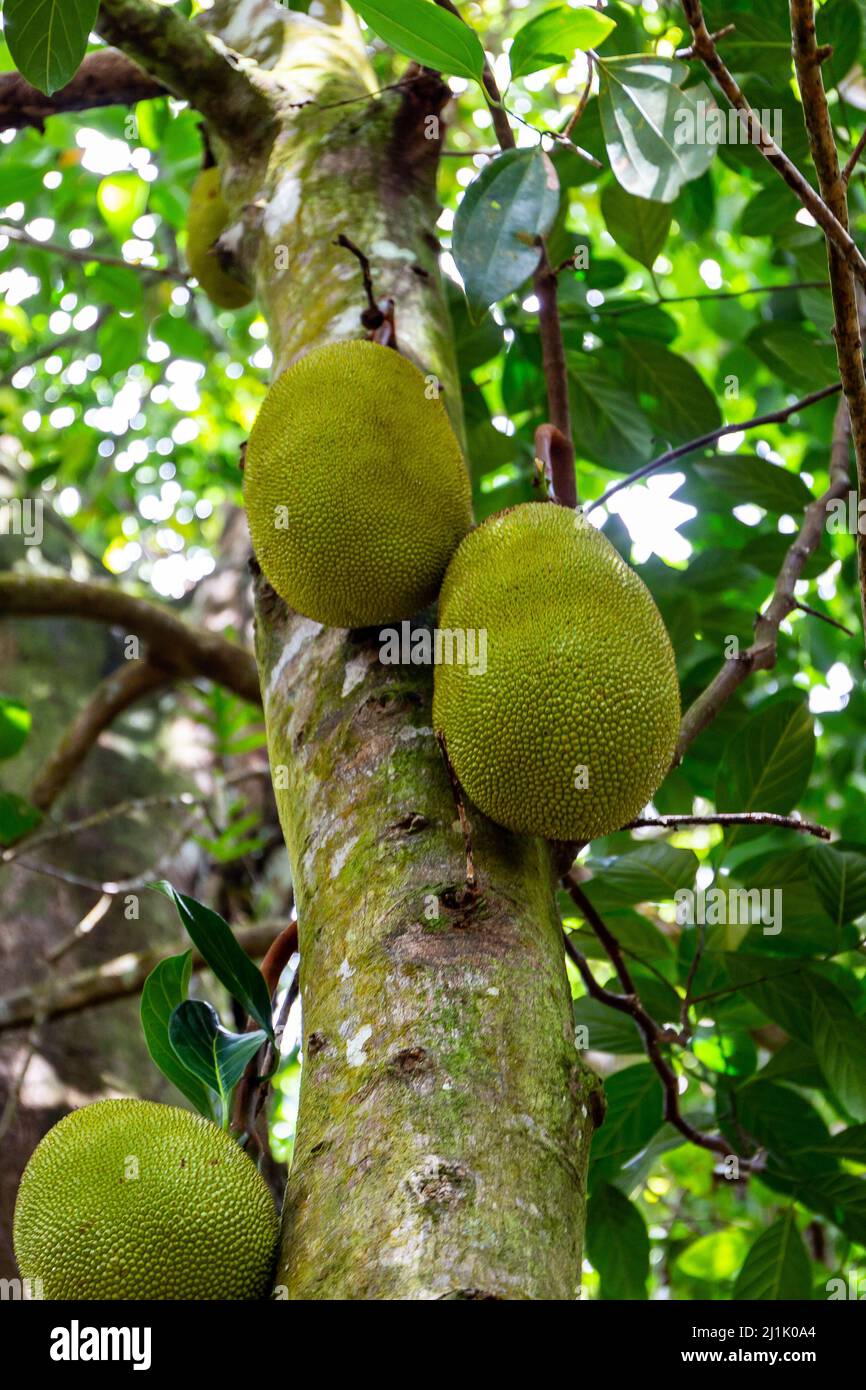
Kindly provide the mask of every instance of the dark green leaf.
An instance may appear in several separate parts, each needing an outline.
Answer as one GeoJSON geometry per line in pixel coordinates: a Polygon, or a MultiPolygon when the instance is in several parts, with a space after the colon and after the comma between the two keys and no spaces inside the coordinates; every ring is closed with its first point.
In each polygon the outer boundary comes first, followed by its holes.
{"type": "Polygon", "coordinates": [[[225,920],[217,913],[193,898],[178,892],[167,880],[149,885],[161,892],[174,903],[186,931],[217,978],[251,1017],[272,1037],[271,1005],[266,983],[260,971],[238,944],[225,920]]]}
{"type": "Polygon", "coordinates": [[[150,1056],[163,1075],[208,1119],[215,1119],[215,1095],[209,1085],[205,1084],[182,1063],[172,1047],[169,1036],[169,1023],[173,1012],[187,997],[192,961],[192,950],[161,961],[147,977],[142,991],[140,1007],[141,1024],[150,1056]]]}
{"type": "Polygon", "coordinates": [[[665,244],[672,218],[672,208],[667,204],[629,194],[619,183],[609,183],[602,193],[601,208],[608,231],[618,245],[629,255],[650,270],[665,244]]]}
{"type": "Polygon", "coordinates": [[[480,82],[485,61],[483,48],[475,32],[454,15],[424,0],[348,0],[351,5],[377,35],[397,51],[428,67],[447,75],[466,77],[480,82]]]}
{"type": "Polygon", "coordinates": [[[646,340],[633,340],[626,336],[622,343],[624,359],[637,391],[654,398],[650,415],[660,435],[676,443],[710,432],[722,423],[717,400],[690,362],[670,351],[660,343],[646,340]]]}
{"type": "Polygon", "coordinates": [[[841,994],[823,980],[813,996],[812,1011],[812,1039],[816,1057],[831,1089],[853,1117],[859,1121],[866,1121],[866,1022],[853,1013],[841,994]]]}
{"type": "Polygon", "coordinates": [[[240,1034],[232,1033],[221,1025],[215,1009],[207,1002],[187,999],[174,1008],[169,1023],[169,1037],[171,1045],[181,1063],[203,1083],[217,1092],[220,1097],[225,1117],[232,1092],[247,1064],[266,1040],[266,1034],[261,1030],[240,1034]]]}
{"type": "Polygon", "coordinates": [[[734,1287],[733,1298],[737,1300],[790,1300],[805,1301],[811,1298],[811,1273],[809,1257],[797,1228],[794,1208],[791,1207],[771,1226],[760,1235],[752,1246],[734,1287]]]}
{"type": "Polygon", "coordinates": [[[574,1018],[576,1028],[585,1027],[587,1031],[586,1041],[579,1040],[578,1046],[582,1049],[618,1054],[633,1054],[642,1052],[642,1041],[633,1020],[626,1015],[615,1011],[599,1001],[588,997],[583,997],[574,1003],[574,1018]]]}
{"type": "Polygon", "coordinates": [[[529,150],[508,150],[490,162],[468,188],[455,217],[453,233],[453,256],[463,280],[472,315],[476,320],[487,307],[519,288],[536,269],[540,255],[537,239],[551,228],[559,205],[559,184],[552,161],[540,148],[529,150]]]}
{"type": "Polygon", "coordinates": [[[699,861],[691,850],[678,849],[667,844],[658,843],[642,846],[633,852],[613,858],[592,858],[589,863],[594,875],[584,886],[584,891],[600,912],[641,902],[663,902],[672,900],[678,889],[689,887],[693,882],[699,861]]]}
{"type": "Polygon", "coordinates": [[[640,1063],[613,1074],[605,1083],[607,1109],[603,1126],[595,1133],[592,1143],[591,1158],[595,1175],[615,1175],[626,1160],[636,1153],[650,1140],[662,1123],[662,1088],[656,1071],[648,1063],[640,1063]]]}
{"type": "Polygon", "coordinates": [[[866,852],[843,849],[835,845],[814,845],[808,857],[808,863],[810,875],[819,897],[829,916],[838,924],[853,922],[866,911],[866,852]]]}
{"type": "Polygon", "coordinates": [[[720,455],[715,458],[699,460],[691,465],[692,470],[726,496],[729,508],[748,502],[777,514],[788,513],[797,516],[813,499],[813,495],[798,474],[757,456],[743,455],[720,455]]]}
{"type": "Polygon", "coordinates": [[[89,35],[95,23],[100,0],[4,0],[4,36],[16,65],[28,82],[49,95],[68,83],[74,75],[86,52],[89,35]]]}
{"type": "Polygon", "coordinates": [[[629,472],[650,458],[653,436],[652,431],[633,395],[608,377],[594,364],[589,354],[567,351],[566,356],[569,373],[569,389],[576,451],[579,458],[588,458],[611,470],[629,472]]]}
{"type": "Polygon", "coordinates": [[[600,1275],[602,1299],[644,1300],[647,1296],[646,1283],[649,1273],[649,1237],[643,1217],[637,1207],[616,1187],[609,1183],[599,1183],[594,1188],[588,1204],[586,1238],[588,1259],[600,1275]]]}
{"type": "Polygon", "coordinates": [[[38,810],[17,794],[0,791],[0,845],[7,847],[38,825],[42,817],[38,810]]]}
{"type": "Polygon", "coordinates": [[[558,63],[571,62],[575,52],[598,48],[616,25],[613,20],[593,9],[573,9],[561,5],[544,11],[527,22],[516,34],[509,56],[513,80],[558,63]]]}
{"type": "MultiPolygon", "coordinates": [[[[741,727],[726,746],[719,772],[716,798],[718,809],[723,812],[741,812],[762,811],[785,814],[791,811],[806,789],[814,760],[815,738],[812,719],[805,701],[800,696],[786,697],[764,704],[741,727]]],[[[729,845],[740,839],[738,826],[725,833],[729,845]]]]}

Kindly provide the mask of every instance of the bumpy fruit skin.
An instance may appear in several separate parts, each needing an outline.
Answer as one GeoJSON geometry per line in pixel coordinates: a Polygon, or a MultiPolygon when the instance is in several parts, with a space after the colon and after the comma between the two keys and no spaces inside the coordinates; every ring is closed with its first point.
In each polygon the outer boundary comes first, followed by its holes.
{"type": "Polygon", "coordinates": [[[190,270],[213,303],[220,307],[232,309],[243,307],[251,301],[252,295],[248,287],[226,273],[222,268],[216,255],[210,249],[229,223],[229,211],[222,196],[219,169],[214,166],[203,171],[194,182],[191,192],[188,214],[186,255],[190,270]]]}
{"type": "Polygon", "coordinates": [[[266,397],[249,439],[244,465],[244,493],[255,554],[269,583],[289,606],[308,618],[337,627],[361,627],[407,619],[434,600],[450,557],[472,523],[470,484],[459,446],[441,400],[426,397],[427,379],[415,365],[392,349],[359,339],[314,349],[279,377],[266,397]]]}
{"type": "Polygon", "coordinates": [[[252,1161],[228,1135],[204,1118],[172,1106],[131,1099],[100,1101],[68,1114],[44,1136],[29,1160],[21,1181],[14,1215],[14,1246],[22,1278],[41,1282],[45,1300],[256,1300],[269,1293],[279,1224],[271,1195],[252,1161]]]}
{"type": "Polygon", "coordinates": [[[450,760],[467,795],[489,818],[514,831],[567,841],[587,841],[614,831],[637,815],[656,791],[670,765],[679,729],[680,704],[674,654],[664,623],[646,586],[604,537],[580,514],[551,503],[529,503],[512,508],[486,521],[463,541],[449,568],[441,591],[438,622],[441,629],[487,629],[487,670],[473,674],[470,664],[436,666],[433,709],[434,727],[444,733],[450,760]]]}

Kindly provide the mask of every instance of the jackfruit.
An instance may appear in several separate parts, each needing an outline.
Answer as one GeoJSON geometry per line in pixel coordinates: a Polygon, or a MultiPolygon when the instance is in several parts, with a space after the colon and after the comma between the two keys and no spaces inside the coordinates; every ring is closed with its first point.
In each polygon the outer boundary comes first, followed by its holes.
{"type": "Polygon", "coordinates": [[[248,287],[225,272],[211,248],[229,223],[229,211],[222,195],[219,168],[213,166],[202,171],[193,183],[188,211],[186,255],[190,270],[214,304],[220,307],[234,309],[247,305],[253,297],[248,287]]]}
{"type": "Polygon", "coordinates": [[[284,372],[269,390],[251,433],[244,463],[245,503],[255,554],[269,583],[291,608],[316,621],[338,627],[361,627],[408,618],[434,600],[450,557],[472,523],[470,485],[459,446],[442,403],[419,368],[396,351],[361,339],[315,348],[284,372]]]}
{"type": "MultiPolygon", "coordinates": [[[[578,512],[547,502],[522,504],[490,518],[464,540],[445,575],[437,618],[443,634],[463,630],[465,651],[473,629],[476,655],[486,647],[485,662],[436,665],[434,676],[433,726],[444,734],[449,759],[466,794],[489,818],[514,831],[560,840],[585,842],[616,830],[638,815],[657,789],[672,761],[679,727],[680,704],[674,654],[666,628],[648,589],[603,535],[578,512]]],[[[460,651],[458,644],[442,642],[443,655],[460,651]]]]}
{"type": "Polygon", "coordinates": [[[19,1189],[13,1224],[14,1247],[21,1273],[42,1299],[123,1300],[256,1300],[268,1294],[279,1227],[272,1196],[252,1161],[227,1134],[203,1118],[176,1107],[132,1099],[100,1101],[68,1114],[43,1137],[26,1166],[19,1189]]]}

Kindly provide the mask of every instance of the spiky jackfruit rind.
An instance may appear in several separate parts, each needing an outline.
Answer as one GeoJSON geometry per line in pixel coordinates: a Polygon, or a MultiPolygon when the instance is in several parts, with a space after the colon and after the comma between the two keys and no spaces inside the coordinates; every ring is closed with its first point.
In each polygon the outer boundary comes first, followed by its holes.
{"type": "Polygon", "coordinates": [[[14,1246],[22,1277],[45,1300],[252,1300],[265,1298],[270,1289],[279,1223],[272,1198],[254,1163],[224,1131],[205,1119],[177,1107],[130,1099],[100,1101],[68,1114],[45,1135],[30,1158],[20,1184],[14,1216],[14,1246]]]}
{"type": "Polygon", "coordinates": [[[285,371],[269,390],[251,434],[245,457],[243,490],[255,555],[270,585],[293,610],[324,624],[345,628],[364,627],[407,619],[434,601],[449,560],[472,523],[470,483],[461,452],[434,381],[397,351],[363,340],[350,340],[314,349],[285,371]]]}
{"type": "Polygon", "coordinates": [[[588,841],[617,830],[639,814],[657,790],[671,764],[679,730],[680,702],[674,652],[665,625],[648,589],[608,540],[579,513],[551,503],[526,503],[489,518],[463,541],[446,574],[440,597],[438,624],[441,629],[486,629],[486,672],[455,664],[436,666],[433,710],[434,728],[444,734],[450,761],[467,796],[493,820],[513,831],[566,841],[588,841]]]}
{"type": "Polygon", "coordinates": [[[225,272],[212,248],[229,223],[229,211],[222,194],[219,169],[213,165],[199,174],[192,187],[188,212],[186,255],[190,270],[213,303],[219,307],[233,309],[244,307],[252,301],[250,288],[225,272]]]}

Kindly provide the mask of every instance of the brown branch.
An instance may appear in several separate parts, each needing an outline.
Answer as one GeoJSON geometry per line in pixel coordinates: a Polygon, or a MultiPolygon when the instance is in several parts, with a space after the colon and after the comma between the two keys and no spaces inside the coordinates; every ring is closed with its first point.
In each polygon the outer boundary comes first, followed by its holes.
{"type": "MultiPolygon", "coordinates": [[[[821,59],[816,40],[814,0],[790,0],[794,60],[806,128],[822,197],[842,226],[848,227],[847,188],[841,173],[821,68],[821,59]]],[[[866,498],[866,384],[857,289],[850,257],[842,253],[836,241],[827,235],[828,260],[835,321],[834,334],[840,374],[848,406],[857,468],[859,497],[866,498]]],[[[856,541],[862,620],[866,631],[866,536],[858,532],[856,541]]]]}
{"type": "MultiPolygon", "coordinates": [[[[140,991],[148,975],[166,956],[183,952],[190,946],[187,938],[174,946],[124,954],[98,966],[87,968],[65,976],[52,976],[34,985],[20,988],[0,997],[0,1030],[27,1026],[39,1019],[74,1013],[86,1008],[136,994],[140,991]]],[[[235,938],[249,956],[259,958],[267,951],[274,938],[275,923],[263,922],[235,929],[235,938]]],[[[193,958],[195,969],[204,966],[203,958],[194,951],[193,958]]]]}
{"type": "Polygon", "coordinates": [[[212,128],[226,143],[241,150],[246,157],[260,152],[272,143],[277,127],[273,106],[262,85],[258,85],[252,74],[260,72],[198,25],[189,21],[172,6],[159,4],[152,0],[102,0],[96,30],[105,41],[124,52],[174,95],[187,101],[204,116],[212,128]]]}
{"type": "Polygon", "coordinates": [[[127,634],[136,635],[149,645],[148,660],[166,671],[186,677],[206,677],[252,703],[260,705],[261,695],[256,664],[250,653],[209,630],[190,627],[166,607],[107,584],[8,572],[0,574],[0,616],[53,616],[76,617],[120,627],[127,634]]]}
{"type": "Polygon", "coordinates": [[[3,73],[0,77],[0,129],[35,127],[41,131],[49,117],[60,112],[77,111],[112,105],[131,106],[140,101],[166,95],[166,89],[123,54],[112,49],[87,54],[71,83],[48,96],[32,86],[17,72],[3,73]]]}
{"type": "Polygon", "coordinates": [[[736,690],[754,671],[771,669],[776,662],[778,634],[782,622],[796,607],[795,587],[809,558],[820,547],[828,509],[835,500],[847,496],[850,488],[849,465],[849,442],[850,432],[847,404],[843,397],[837,408],[831,449],[830,484],[825,493],[806,508],[800,531],[787,552],[769,604],[756,620],[754,641],[746,651],[726,661],[710,684],[693,703],[683,716],[674,763],[679,763],[692,742],[709,725],[736,690]]]}
{"type": "Polygon", "coordinates": [[[705,815],[672,814],[653,818],[636,818],[622,829],[652,828],[657,829],[677,829],[688,826],[709,825],[731,826],[738,825],[764,825],[789,829],[825,840],[831,840],[831,831],[824,826],[796,817],[764,812],[745,812],[705,815]]]}
{"type": "Polygon", "coordinates": [[[120,257],[98,253],[90,250],[40,240],[28,234],[24,229],[4,218],[0,218],[0,234],[29,247],[68,260],[84,264],[97,264],[109,267],[136,271],[144,275],[186,283],[188,277],[183,271],[172,267],[149,266],[120,257]]]}
{"type": "Polygon", "coordinates": [[[586,509],[588,513],[606,504],[612,497],[625,488],[676,460],[703,449],[729,434],[742,432],[769,424],[784,423],[794,414],[842,391],[842,383],[834,383],[807,395],[788,406],[742,422],[728,424],[666,452],[640,467],[612,486],[598,499],[590,503],[586,509]]]}
{"type": "Polygon", "coordinates": [[[29,800],[41,812],[47,811],[67,785],[103,731],[111,725],[117,717],[137,701],[169,684],[171,679],[167,671],[144,660],[126,662],[98,685],[83,708],[76,716],[62,737],[58,746],[42,768],[33,784],[29,800]]]}
{"type": "MultiPolygon", "coordinates": [[[[632,1017],[643,1037],[646,1054],[661,1081],[664,1095],[664,1119],[693,1144],[727,1158],[731,1157],[729,1144],[724,1138],[708,1135],[697,1130],[680,1112],[678,1077],[662,1052],[662,1047],[676,1040],[675,1036],[663,1029],[646,1013],[636,995],[618,995],[598,984],[586,959],[568,935],[563,933],[565,951],[578,970],[589,995],[602,1004],[632,1017]]],[[[738,1158],[740,1167],[748,1172],[753,1165],[748,1159],[738,1158]]],[[[588,901],[580,895],[589,910],[593,911],[588,901]]]]}
{"type": "Polygon", "coordinates": [[[692,32],[694,53],[704,64],[732,106],[740,112],[749,139],[794,192],[861,281],[866,286],[866,263],[844,223],[773,140],[755,112],[719,54],[704,19],[700,0],[682,0],[683,9],[692,32]]]}
{"type": "Polygon", "coordinates": [[[815,608],[799,600],[794,605],[795,609],[820,620],[842,631],[851,637],[856,637],[856,632],[844,624],[815,608]]]}

